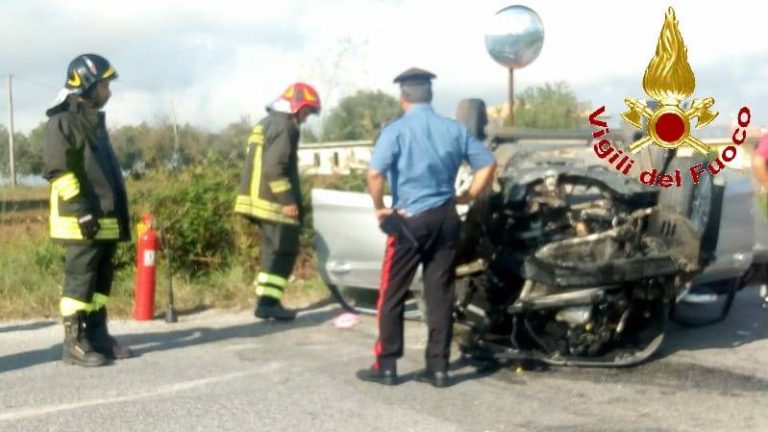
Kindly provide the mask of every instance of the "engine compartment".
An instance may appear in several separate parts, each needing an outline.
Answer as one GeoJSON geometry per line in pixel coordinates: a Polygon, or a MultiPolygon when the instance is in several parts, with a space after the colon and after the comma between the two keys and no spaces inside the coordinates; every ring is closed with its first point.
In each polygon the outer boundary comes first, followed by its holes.
{"type": "Polygon", "coordinates": [[[599,166],[577,166],[553,163],[542,164],[530,159],[516,165],[514,157],[499,179],[500,189],[477,200],[469,210],[458,252],[458,267],[472,270],[460,275],[457,287],[457,320],[471,325],[472,331],[463,345],[465,352],[478,353],[493,345],[510,357],[531,356],[554,364],[624,365],[642,361],[656,351],[662,340],[669,307],[699,269],[699,238],[692,224],[683,216],[665,211],[656,206],[656,192],[599,166]]]}

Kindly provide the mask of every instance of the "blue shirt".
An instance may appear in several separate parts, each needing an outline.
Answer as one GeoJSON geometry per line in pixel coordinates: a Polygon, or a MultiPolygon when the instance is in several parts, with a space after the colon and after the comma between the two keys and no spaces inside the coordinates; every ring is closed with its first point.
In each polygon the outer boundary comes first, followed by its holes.
{"type": "Polygon", "coordinates": [[[474,171],[489,165],[495,161],[493,154],[462,125],[454,120],[436,114],[429,104],[414,104],[402,117],[384,128],[375,144],[369,167],[387,175],[393,197],[393,208],[404,209],[408,217],[442,205],[455,196],[455,181],[459,167],[466,160],[474,171]]]}

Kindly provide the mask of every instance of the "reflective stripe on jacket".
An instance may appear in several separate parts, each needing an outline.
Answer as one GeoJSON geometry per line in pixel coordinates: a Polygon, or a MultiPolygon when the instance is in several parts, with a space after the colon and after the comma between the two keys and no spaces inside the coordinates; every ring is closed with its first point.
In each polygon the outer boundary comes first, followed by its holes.
{"type": "Polygon", "coordinates": [[[235,205],[235,212],[262,220],[288,224],[299,224],[302,211],[297,155],[299,136],[298,126],[292,116],[281,112],[270,111],[269,115],[260,121],[253,129],[248,141],[247,163],[242,173],[239,191],[235,205]],[[299,221],[282,215],[282,207],[295,203],[299,207],[300,217],[299,221]]]}
{"type": "Polygon", "coordinates": [[[94,240],[120,241],[130,239],[129,217],[125,187],[120,168],[108,137],[103,113],[95,109],[85,109],[77,105],[74,95],[62,109],[52,114],[47,123],[43,175],[51,184],[50,197],[50,238],[70,242],[86,242],[79,229],[78,218],[89,213],[97,218],[101,226],[94,240]]]}

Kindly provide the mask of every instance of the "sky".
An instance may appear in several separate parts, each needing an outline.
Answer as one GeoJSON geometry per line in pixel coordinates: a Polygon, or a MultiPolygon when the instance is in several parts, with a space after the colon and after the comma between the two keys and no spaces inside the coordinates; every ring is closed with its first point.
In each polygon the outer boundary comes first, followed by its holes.
{"type": "Polygon", "coordinates": [[[396,97],[398,89],[391,80],[402,71],[414,65],[436,73],[434,106],[443,114],[452,117],[461,98],[481,97],[491,106],[507,100],[507,71],[488,56],[483,39],[493,14],[505,6],[522,3],[539,13],[545,29],[544,46],[537,60],[514,73],[516,90],[553,81],[569,82],[579,98],[595,108],[604,105],[615,120],[626,96],[642,97],[641,76],[653,55],[667,6],[674,6],[697,83],[695,97],[714,96],[720,116],[715,123],[732,122],[741,106],[751,107],[754,125],[768,126],[768,40],[763,29],[768,18],[768,2],[744,1],[559,1],[319,0],[245,1],[111,0],[66,2],[58,0],[0,0],[0,71],[4,81],[0,91],[0,123],[8,125],[7,76],[13,74],[15,129],[27,132],[45,119],[44,111],[64,83],[67,63],[79,53],[94,52],[109,58],[121,77],[112,85],[113,97],[106,109],[110,126],[168,121],[175,115],[176,119],[214,132],[246,115],[256,122],[264,113],[263,107],[294,81],[307,81],[319,90],[325,108],[331,108],[342,98],[362,89],[381,90],[396,97]]]}

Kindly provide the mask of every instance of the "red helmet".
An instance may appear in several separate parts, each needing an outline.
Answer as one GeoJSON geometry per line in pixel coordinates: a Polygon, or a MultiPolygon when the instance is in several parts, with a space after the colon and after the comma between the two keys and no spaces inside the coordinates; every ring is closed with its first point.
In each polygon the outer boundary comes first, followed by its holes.
{"type": "Polygon", "coordinates": [[[272,103],[268,108],[278,111],[294,114],[298,112],[302,107],[307,106],[312,108],[314,112],[319,112],[321,108],[320,98],[316,90],[311,86],[305,83],[297,82],[288,87],[279,98],[272,103]]]}

